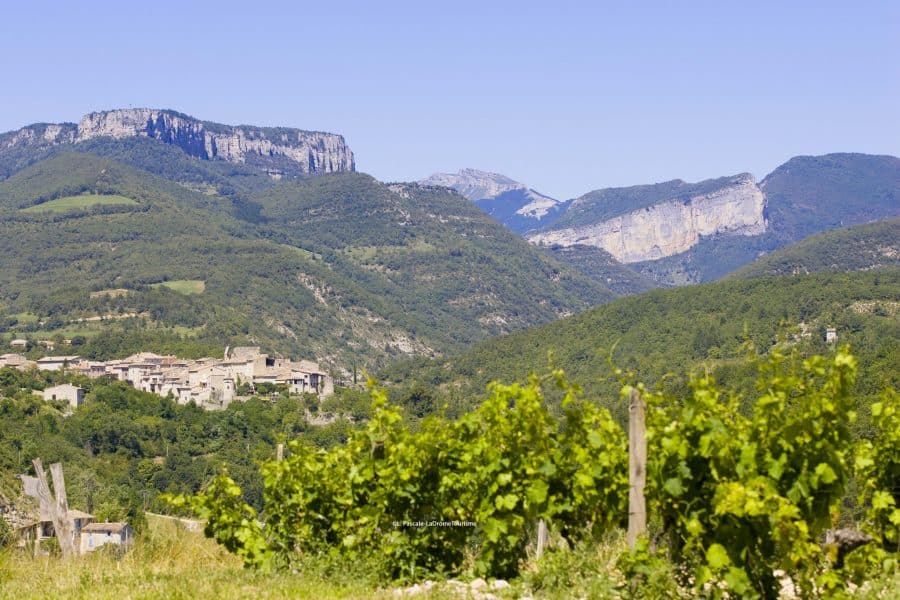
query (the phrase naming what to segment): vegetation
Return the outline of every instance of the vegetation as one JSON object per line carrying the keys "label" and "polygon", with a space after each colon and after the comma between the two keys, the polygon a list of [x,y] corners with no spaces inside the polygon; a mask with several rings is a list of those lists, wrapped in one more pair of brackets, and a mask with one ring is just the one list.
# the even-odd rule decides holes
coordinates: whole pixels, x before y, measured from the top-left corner
{"label": "vegetation", "polygon": [[[233,404],[223,411],[206,411],[191,404],[179,405],[172,400],[136,390],[125,383],[103,379],[91,380],[58,372],[24,372],[7,368],[0,370],[0,473],[17,474],[30,472],[32,458],[41,457],[45,464],[60,461],[64,463],[70,506],[112,519],[127,518],[140,525],[143,510],[165,508],[156,498],[162,493],[191,493],[202,488],[224,465],[245,490],[247,501],[257,507],[261,506],[262,479],[257,472],[257,463],[274,455],[276,442],[308,433],[311,443],[325,447],[344,441],[354,425],[346,420],[368,417],[368,406],[361,410],[354,391],[339,389],[337,395],[319,403],[305,397],[267,396]],[[64,381],[72,381],[86,390],[85,403],[73,412],[63,403],[45,402],[31,392]],[[0,494],[13,499],[20,493],[20,482],[0,480]],[[312,418],[328,414],[337,420],[329,426],[310,425]]]}
{"label": "vegetation", "polygon": [[[630,268],[664,285],[682,285],[690,283],[715,281],[769,253],[797,242],[813,234],[837,228],[900,216],[900,158],[859,154],[830,154],[821,156],[802,156],[793,158],[768,175],[760,184],[766,196],[765,216],[768,224],[766,233],[753,236],[720,235],[702,238],[699,243],[686,252],[656,260],[630,264]],[[720,178],[693,184],[675,180],[658,184],[598,190],[587,194],[572,204],[550,228],[582,226],[669,200],[685,200],[694,195],[708,193],[728,183],[731,178]],[[840,258],[837,268],[824,266],[830,270],[838,270],[845,259]],[[577,262],[586,257],[590,264],[591,258],[573,254]],[[847,264],[854,269],[852,260]]]}
{"label": "vegetation", "polygon": [[335,598],[391,598],[390,591],[380,591],[360,574],[347,567],[343,578],[329,577],[324,569],[317,573],[308,571],[301,577],[287,573],[274,574],[242,569],[240,561],[200,534],[186,532],[171,522],[151,518],[149,525],[137,538],[133,549],[121,557],[101,551],[63,561],[56,557],[31,558],[23,554],[0,550],[0,598],[37,599],[111,599],[134,598],[162,599],[179,598],[238,598],[242,597],[316,599],[324,597]]}
{"label": "vegetation", "polygon": [[562,262],[569,264],[593,279],[608,287],[618,295],[623,296],[638,294],[659,287],[658,283],[649,277],[640,274],[617,260],[604,249],[591,246],[576,245],[567,247],[557,246],[550,247],[554,255]]}
{"label": "vegetation", "polygon": [[155,284],[152,284],[151,287],[165,287],[181,294],[190,295],[203,293],[205,289],[205,282],[202,280],[176,280],[172,281],[168,281]]}
{"label": "vegetation", "polygon": [[753,388],[753,373],[741,364],[748,340],[764,354],[782,336],[806,354],[826,353],[825,328],[836,327],[839,343],[850,343],[860,362],[860,380],[853,392],[868,403],[875,401],[883,387],[900,387],[900,326],[895,305],[900,294],[900,271],[893,269],[871,272],[723,281],[705,285],[654,291],[616,301],[553,323],[475,345],[466,352],[444,359],[410,361],[396,364],[380,373],[398,402],[418,388],[428,390],[436,407],[447,404],[449,414],[460,414],[473,406],[491,378],[524,382],[533,366],[547,364],[549,358],[592,397],[598,397],[621,423],[626,417],[623,405],[616,400],[618,384],[604,364],[610,360],[620,368],[639,373],[647,384],[676,392],[686,392],[689,371],[713,374],[725,386],[750,392]]}
{"label": "vegetation", "polygon": [[27,208],[23,209],[23,212],[33,213],[48,212],[63,212],[74,209],[79,209],[88,208],[94,206],[117,205],[137,205],[137,202],[129,198],[123,196],[112,194],[90,194],[86,193],[81,195],[63,197],[33,205]]}
{"label": "vegetation", "polygon": [[[390,581],[469,572],[491,576],[514,577],[526,561],[528,541],[539,518],[548,521],[569,547],[608,539],[626,520],[627,452],[624,432],[595,401],[584,401],[558,371],[544,380],[533,377],[527,387],[493,384],[486,402],[458,420],[428,419],[413,431],[379,391],[373,393],[373,420],[344,445],[322,452],[295,441],[290,458],[264,464],[264,508],[259,521],[255,510],[242,502],[242,489],[226,474],[219,475],[201,495],[169,497],[175,507],[189,506],[207,522],[206,533],[253,567],[303,569],[306,559],[327,554],[349,564],[378,555],[381,575]],[[857,570],[847,568],[841,555],[830,554],[821,534],[842,518],[842,501],[856,470],[886,457],[888,468],[859,474],[875,492],[867,505],[877,540],[885,539],[895,553],[900,511],[894,506],[897,397],[891,390],[873,411],[880,428],[873,441],[859,444],[851,428],[858,406],[851,393],[857,372],[856,360],[844,346],[829,358],[814,356],[801,361],[797,351],[784,355],[779,347],[757,365],[760,376],[747,413],[742,412],[740,395],[722,390],[709,375],[692,379],[690,390],[680,396],[649,392],[642,383],[636,386],[647,402],[649,444],[646,491],[655,549],[645,539],[635,553],[623,553],[618,560],[629,586],[640,585],[654,565],[670,563],[677,586],[703,596],[777,598],[785,578],[804,596],[845,590],[867,579],[893,575],[897,557]],[[541,390],[553,381],[564,394],[560,416],[555,417]]]}
{"label": "vegetation", "polygon": [[900,266],[900,218],[838,229],[815,235],[773,253],[734,273],[735,277],[746,278],[773,275],[789,275],[828,271],[832,272],[866,270],[877,268]]}
{"label": "vegetation", "polygon": [[[219,195],[217,184],[201,193],[202,175],[181,185],[94,155],[67,153],[42,161],[0,183],[0,327],[17,336],[31,332],[49,338],[80,319],[135,314],[157,332],[189,327],[197,337],[215,341],[219,346],[255,343],[286,353],[328,357],[334,367],[372,367],[404,353],[444,353],[485,337],[544,322],[611,298],[613,293],[502,228],[469,203],[443,190],[389,187],[361,174],[332,175],[282,183],[263,188],[236,185],[229,195]],[[19,209],[82,193],[125,196],[138,204],[83,207],[63,213],[28,213]],[[203,280],[204,294],[167,294],[152,284]],[[124,153],[153,152],[159,145],[115,146]],[[132,292],[112,296],[95,293],[110,288]],[[16,314],[35,315],[36,323],[21,323]],[[114,318],[91,328],[116,327]]]}

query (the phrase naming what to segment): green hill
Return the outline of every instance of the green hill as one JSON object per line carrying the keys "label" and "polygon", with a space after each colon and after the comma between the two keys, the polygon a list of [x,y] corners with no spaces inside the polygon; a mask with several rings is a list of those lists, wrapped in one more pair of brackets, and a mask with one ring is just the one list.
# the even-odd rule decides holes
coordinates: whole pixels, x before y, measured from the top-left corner
{"label": "green hill", "polygon": [[759,185],[767,197],[767,214],[771,227],[771,235],[782,245],[796,241],[818,232],[897,216],[900,209],[900,157],[845,153],[818,156],[801,156],[792,158],[767,176]]}
{"label": "green hill", "polygon": [[480,398],[488,381],[521,381],[532,371],[546,371],[550,352],[554,362],[590,394],[600,398],[624,419],[623,405],[617,401],[619,385],[606,363],[611,353],[615,365],[638,373],[645,383],[684,386],[683,374],[695,368],[714,371],[727,385],[752,386],[753,374],[735,369],[735,359],[743,356],[745,339],[751,341],[760,352],[769,350],[781,334],[804,352],[826,353],[825,328],[836,327],[839,343],[850,343],[859,359],[863,395],[875,394],[886,385],[900,385],[900,304],[900,269],[886,269],[874,272],[844,273],[725,281],[681,288],[656,290],[609,303],[566,319],[481,343],[462,354],[441,360],[420,360],[396,365],[382,374],[394,386],[397,397],[409,400],[417,390],[437,386],[441,391],[434,405],[446,402],[455,411]]}
{"label": "green hill", "polygon": [[[231,190],[233,194],[220,194],[216,186],[200,192],[197,182],[171,181],[103,157],[67,152],[38,163],[0,183],[0,322],[10,335],[88,337],[87,353],[110,353],[115,336],[98,337],[99,332],[130,327],[135,346],[176,334],[198,342],[197,352],[234,343],[257,343],[278,351],[312,355],[333,366],[374,365],[407,353],[446,353],[468,343],[554,319],[614,297],[610,291],[523,241],[453,193],[408,186],[386,186],[363,174],[347,173]],[[30,207],[88,194],[130,198],[134,204],[75,206],[64,212],[29,213]],[[199,282],[188,296],[175,282]],[[140,151],[155,152],[165,145],[143,144]],[[132,293],[96,294],[101,290],[128,290]],[[92,339],[104,340],[103,348],[91,347]]]}
{"label": "green hill", "polygon": [[900,217],[890,220],[838,229],[815,235],[766,256],[734,273],[735,277],[746,278],[773,275],[803,274],[826,271],[861,271],[900,265]]}

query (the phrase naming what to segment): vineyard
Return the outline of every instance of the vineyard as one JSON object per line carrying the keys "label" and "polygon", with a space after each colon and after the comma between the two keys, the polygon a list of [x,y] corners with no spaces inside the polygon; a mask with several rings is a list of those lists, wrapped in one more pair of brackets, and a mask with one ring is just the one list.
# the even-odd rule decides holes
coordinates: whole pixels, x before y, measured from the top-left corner
{"label": "vineyard", "polygon": [[[266,571],[300,571],[326,558],[342,565],[371,564],[384,582],[405,582],[462,575],[513,578],[525,575],[522,567],[532,559],[539,522],[549,525],[551,544],[537,566],[570,563],[576,572],[579,550],[620,536],[629,519],[629,445],[626,430],[558,371],[520,385],[492,384],[481,406],[453,421],[436,415],[410,424],[382,391],[374,388],[372,418],[343,445],[323,450],[294,440],[285,458],[263,463],[264,501],[260,514],[244,502],[241,488],[224,472],[199,495],[168,497],[169,504],[207,519],[206,532],[250,567]],[[644,386],[632,374],[619,372],[623,399],[639,396],[646,405],[646,478],[647,532],[612,559],[621,579],[610,592],[625,597],[654,596],[648,590],[661,584],[654,574],[667,573],[676,589],[704,597],[778,597],[786,588],[799,597],[839,596],[896,575],[900,525],[900,401],[893,390],[886,390],[865,416],[870,425],[861,434],[854,427],[859,408],[851,392],[857,372],[856,360],[845,347],[828,356],[803,358],[777,347],[764,359],[751,359],[760,374],[753,399],[718,387],[712,376],[693,376],[689,392],[678,398]],[[843,541],[850,534],[856,542],[850,547]]]}

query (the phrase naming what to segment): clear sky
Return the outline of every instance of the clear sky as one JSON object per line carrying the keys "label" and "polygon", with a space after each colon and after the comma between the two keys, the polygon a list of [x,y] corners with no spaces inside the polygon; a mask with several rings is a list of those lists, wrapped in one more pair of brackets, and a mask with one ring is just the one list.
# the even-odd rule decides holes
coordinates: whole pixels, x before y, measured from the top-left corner
{"label": "clear sky", "polygon": [[792,155],[847,151],[900,155],[900,1],[666,2],[469,1],[214,2],[51,2],[4,0],[0,8],[0,132],[35,122],[77,121],[83,113],[107,108],[148,106],[174,109],[215,122],[290,126],[343,133],[356,154],[359,169],[386,181],[415,179],[468,166],[501,172],[555,197],[569,198],[599,187],[648,183],[678,177],[689,181],[746,171],[761,177]]}

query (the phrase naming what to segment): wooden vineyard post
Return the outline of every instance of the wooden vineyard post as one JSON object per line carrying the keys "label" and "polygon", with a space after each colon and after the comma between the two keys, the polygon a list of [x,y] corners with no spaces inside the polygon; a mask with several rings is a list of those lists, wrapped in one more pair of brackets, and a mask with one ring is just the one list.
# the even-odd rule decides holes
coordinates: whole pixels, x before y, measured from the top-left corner
{"label": "wooden vineyard post", "polygon": [[[61,463],[54,463],[50,465],[50,469],[56,500],[56,513],[59,520],[59,524],[54,523],[62,554],[65,556],[75,554],[76,550],[74,546],[73,524],[68,514],[68,509],[67,496],[62,466]],[[68,551],[62,550],[67,547]]]}
{"label": "wooden vineyard post", "polygon": [[280,463],[283,459],[284,453],[284,446],[282,443],[278,443],[276,447],[276,461]]}
{"label": "wooden vineyard post", "polygon": [[37,458],[33,462],[37,477],[37,484],[36,488],[40,513],[46,511],[52,521],[62,556],[67,557],[74,554],[74,549],[71,531],[72,524],[68,516],[68,507],[61,463],[55,463],[51,465],[51,471],[56,497],[55,502],[51,493],[43,467],[41,459]]}
{"label": "wooden vineyard post", "polygon": [[646,532],[646,506],[644,492],[646,477],[647,445],[646,436],[645,406],[642,398],[638,390],[633,388],[630,393],[629,414],[629,501],[627,541],[630,549],[634,550],[638,537]]}
{"label": "wooden vineyard post", "polygon": [[546,523],[542,518],[538,523],[536,554],[536,558],[540,559],[548,540],[548,531]]}

